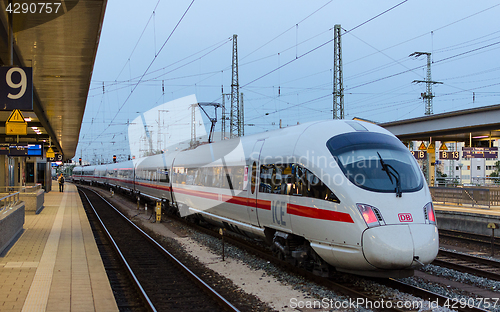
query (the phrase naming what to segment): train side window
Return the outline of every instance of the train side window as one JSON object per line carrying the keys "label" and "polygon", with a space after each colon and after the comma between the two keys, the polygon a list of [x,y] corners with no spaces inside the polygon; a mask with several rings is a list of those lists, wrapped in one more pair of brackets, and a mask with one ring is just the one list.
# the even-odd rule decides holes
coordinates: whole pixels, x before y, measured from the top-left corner
{"label": "train side window", "polygon": [[213,179],[213,169],[209,167],[205,168],[204,167],[202,171],[203,173],[203,180],[202,178],[203,183],[202,184],[207,187],[212,187]]}
{"label": "train side window", "polygon": [[232,168],[230,167],[225,166],[223,169],[223,188],[229,189],[233,189],[233,185],[231,179],[232,172]]}
{"label": "train side window", "polygon": [[261,165],[260,172],[260,177],[259,192],[264,193],[272,193],[272,175],[274,166],[270,165]]}
{"label": "train side window", "polygon": [[340,203],[340,201],[336,195],[325,185],[321,179],[309,170],[297,164],[291,164],[289,169],[283,169],[282,180],[283,181],[282,185],[286,183],[287,187],[286,194],[314,198]]}
{"label": "train side window", "polygon": [[221,167],[213,167],[212,170],[212,186],[215,187],[220,188],[221,186],[220,179],[221,171]]}
{"label": "train side window", "polygon": [[159,170],[159,174],[160,178],[159,181],[163,183],[169,183],[169,176],[168,171],[165,167],[164,169],[157,169]]}
{"label": "train side window", "polygon": [[277,166],[273,166],[272,177],[271,181],[272,191],[273,194],[282,194],[281,190],[281,186],[282,182],[281,183],[282,177],[282,167],[279,165],[275,165]]}
{"label": "train side window", "polygon": [[293,184],[292,187],[292,195],[304,196],[308,196],[306,192],[307,190],[305,186],[306,175],[303,169],[300,165],[294,164],[292,167]]}
{"label": "train side window", "polygon": [[251,182],[251,194],[255,194],[256,182],[257,166],[255,160],[252,165]]}
{"label": "train side window", "polygon": [[188,169],[182,168],[174,168],[174,173],[173,179],[174,183],[182,184],[186,184],[186,170]]}
{"label": "train side window", "polygon": [[196,168],[188,168],[187,171],[185,180],[185,184],[188,185],[193,185],[195,184],[196,174]]}
{"label": "train side window", "polygon": [[232,180],[233,188],[236,190],[242,190],[243,186],[244,167],[236,166],[234,166],[232,172]]}
{"label": "train side window", "polygon": [[292,186],[292,164],[282,164],[284,165],[280,165],[281,177],[281,191],[280,193],[284,195],[289,195],[291,194]]}

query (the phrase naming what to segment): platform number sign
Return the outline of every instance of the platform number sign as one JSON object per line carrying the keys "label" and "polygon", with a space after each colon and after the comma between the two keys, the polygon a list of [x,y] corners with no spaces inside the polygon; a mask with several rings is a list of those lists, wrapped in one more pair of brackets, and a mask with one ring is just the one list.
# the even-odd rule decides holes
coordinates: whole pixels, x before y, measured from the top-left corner
{"label": "platform number sign", "polygon": [[33,110],[33,84],[32,67],[0,67],[0,110],[4,110],[11,111],[15,109],[24,110]]}
{"label": "platform number sign", "polygon": [[415,159],[419,160],[426,159],[427,155],[427,152],[425,151],[420,150],[418,151],[411,151],[412,155],[416,158]]}
{"label": "platform number sign", "polygon": [[460,153],[457,151],[440,151],[439,154],[439,159],[448,160],[459,160],[460,156]]}

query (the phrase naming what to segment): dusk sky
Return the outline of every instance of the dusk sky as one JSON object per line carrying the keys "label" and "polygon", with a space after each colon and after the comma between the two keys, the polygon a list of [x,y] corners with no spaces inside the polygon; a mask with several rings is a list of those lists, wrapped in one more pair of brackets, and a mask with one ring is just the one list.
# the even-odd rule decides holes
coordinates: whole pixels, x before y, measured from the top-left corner
{"label": "dusk sky", "polygon": [[433,86],[433,109],[435,113],[499,104],[500,92],[500,21],[500,3],[496,1],[283,1],[203,1],[199,0],[157,1],[125,1],[109,0],[107,6],[76,156],[89,161],[101,157],[109,161],[113,154],[126,157],[129,153],[127,124],[149,109],[169,101],[194,94],[199,102],[221,102],[221,93],[231,93],[232,36],[237,33],[240,92],[244,94],[246,135],[278,128],[281,119],[283,126],[332,118],[333,88],[333,25],[342,25],[342,53],[344,78],[346,119],[360,117],[379,122],[399,120],[423,116],[425,106],[419,95],[425,91],[425,85],[411,82],[426,79],[426,57],[408,57],[414,52],[430,52],[432,56],[432,80],[443,83]]}

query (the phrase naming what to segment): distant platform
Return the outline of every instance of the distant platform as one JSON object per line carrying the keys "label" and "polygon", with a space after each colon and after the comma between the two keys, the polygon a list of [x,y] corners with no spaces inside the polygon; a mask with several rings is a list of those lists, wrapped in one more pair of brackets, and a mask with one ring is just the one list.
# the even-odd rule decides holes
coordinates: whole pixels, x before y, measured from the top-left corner
{"label": "distant platform", "polygon": [[45,204],[39,214],[27,213],[25,219],[24,230],[19,238],[0,257],[0,311],[13,311],[119,311],[113,294],[83,206],[75,186],[66,182],[64,192],[59,192],[57,182],[53,181],[51,192],[45,194]]}
{"label": "distant platform", "polygon": [[[434,205],[438,227],[439,229],[460,231],[486,235],[491,235],[491,229],[487,228],[488,223],[496,223],[500,227],[500,206],[491,206],[491,208],[483,208],[467,206],[449,205],[435,204]],[[500,230],[495,230],[495,236],[500,238]]]}

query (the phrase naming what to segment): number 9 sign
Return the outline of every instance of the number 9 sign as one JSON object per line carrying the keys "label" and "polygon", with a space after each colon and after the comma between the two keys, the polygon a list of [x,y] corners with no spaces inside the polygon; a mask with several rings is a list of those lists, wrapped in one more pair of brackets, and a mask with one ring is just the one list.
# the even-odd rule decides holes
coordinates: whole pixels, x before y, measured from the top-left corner
{"label": "number 9 sign", "polygon": [[32,67],[0,67],[0,110],[12,110],[16,109],[25,110],[33,110],[32,81],[33,81],[32,74]]}

